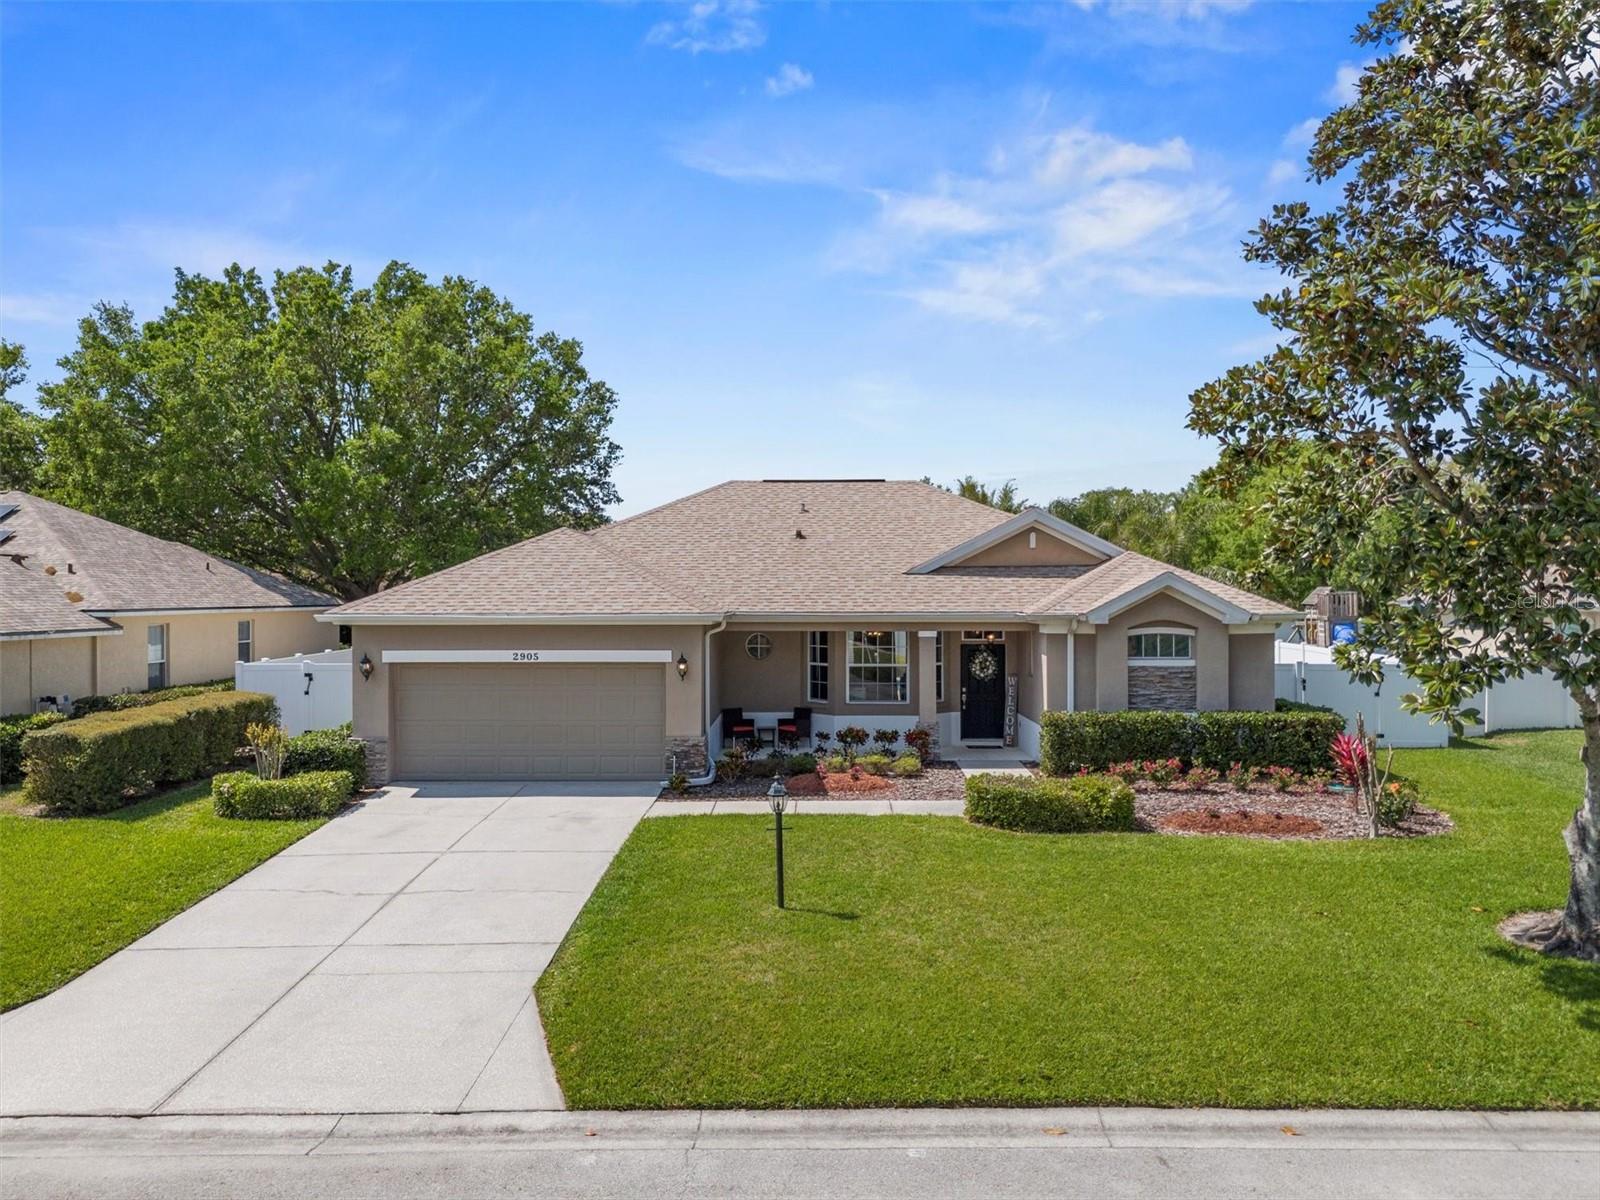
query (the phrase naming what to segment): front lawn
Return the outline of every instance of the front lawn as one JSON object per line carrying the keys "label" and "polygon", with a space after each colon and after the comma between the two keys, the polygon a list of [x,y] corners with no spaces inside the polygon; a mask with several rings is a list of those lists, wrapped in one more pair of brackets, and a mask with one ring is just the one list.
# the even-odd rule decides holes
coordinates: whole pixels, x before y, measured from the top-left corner
{"label": "front lawn", "polygon": [[201,781],[101,816],[70,818],[31,817],[20,813],[21,788],[0,792],[0,1011],[50,992],[321,825],[322,821],[237,821],[220,819],[213,814],[208,781]]}
{"label": "front lawn", "polygon": [[786,818],[789,911],[773,907],[771,818],[728,816],[644,820],[628,841],[536,990],[567,1102],[576,1108],[985,1104],[1091,1104],[1557,1108],[1600,1107],[1600,968],[1512,949],[1496,935],[1495,922],[1516,909],[1557,907],[1565,898],[1566,866],[1560,834],[1581,792],[1577,731],[1511,734],[1397,756],[1396,763],[1459,828],[1446,836],[1366,842],[1287,842],[1126,834],[1043,836],[984,830],[950,818],[804,815]]}

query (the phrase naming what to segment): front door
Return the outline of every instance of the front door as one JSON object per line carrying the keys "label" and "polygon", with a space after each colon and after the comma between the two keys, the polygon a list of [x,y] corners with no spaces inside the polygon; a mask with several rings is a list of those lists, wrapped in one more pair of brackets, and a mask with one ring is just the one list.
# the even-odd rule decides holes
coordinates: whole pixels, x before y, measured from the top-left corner
{"label": "front door", "polygon": [[961,740],[997,740],[1002,738],[1004,727],[1005,649],[1004,643],[962,644],[961,652]]}

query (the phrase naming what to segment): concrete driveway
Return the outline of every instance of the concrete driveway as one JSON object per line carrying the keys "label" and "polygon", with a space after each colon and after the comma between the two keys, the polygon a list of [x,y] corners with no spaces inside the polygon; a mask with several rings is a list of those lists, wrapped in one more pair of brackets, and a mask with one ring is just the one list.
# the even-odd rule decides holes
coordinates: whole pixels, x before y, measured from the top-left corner
{"label": "concrete driveway", "polygon": [[657,788],[646,784],[513,784],[401,784],[386,789],[50,995],[0,1017],[0,1114],[54,1114],[440,1112],[562,1108],[530,990],[619,847],[651,804]]}

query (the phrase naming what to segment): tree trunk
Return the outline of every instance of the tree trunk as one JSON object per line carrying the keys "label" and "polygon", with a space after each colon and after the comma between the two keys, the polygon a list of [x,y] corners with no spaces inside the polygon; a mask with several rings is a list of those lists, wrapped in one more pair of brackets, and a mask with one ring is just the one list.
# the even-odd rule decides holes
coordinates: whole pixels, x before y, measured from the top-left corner
{"label": "tree trunk", "polygon": [[1559,954],[1600,962],[1600,713],[1590,704],[1583,713],[1584,742],[1582,757],[1585,767],[1585,797],[1564,834],[1571,864],[1569,896],[1565,907],[1542,940],[1541,947],[1546,953]]}

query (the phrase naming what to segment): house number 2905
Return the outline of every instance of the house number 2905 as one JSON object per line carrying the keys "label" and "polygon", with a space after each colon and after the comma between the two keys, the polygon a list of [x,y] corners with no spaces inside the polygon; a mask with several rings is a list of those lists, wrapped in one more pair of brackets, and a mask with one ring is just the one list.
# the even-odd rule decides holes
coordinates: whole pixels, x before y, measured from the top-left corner
{"label": "house number 2905", "polygon": [[535,662],[539,661],[539,653],[535,651],[511,651],[511,661],[516,662]]}

